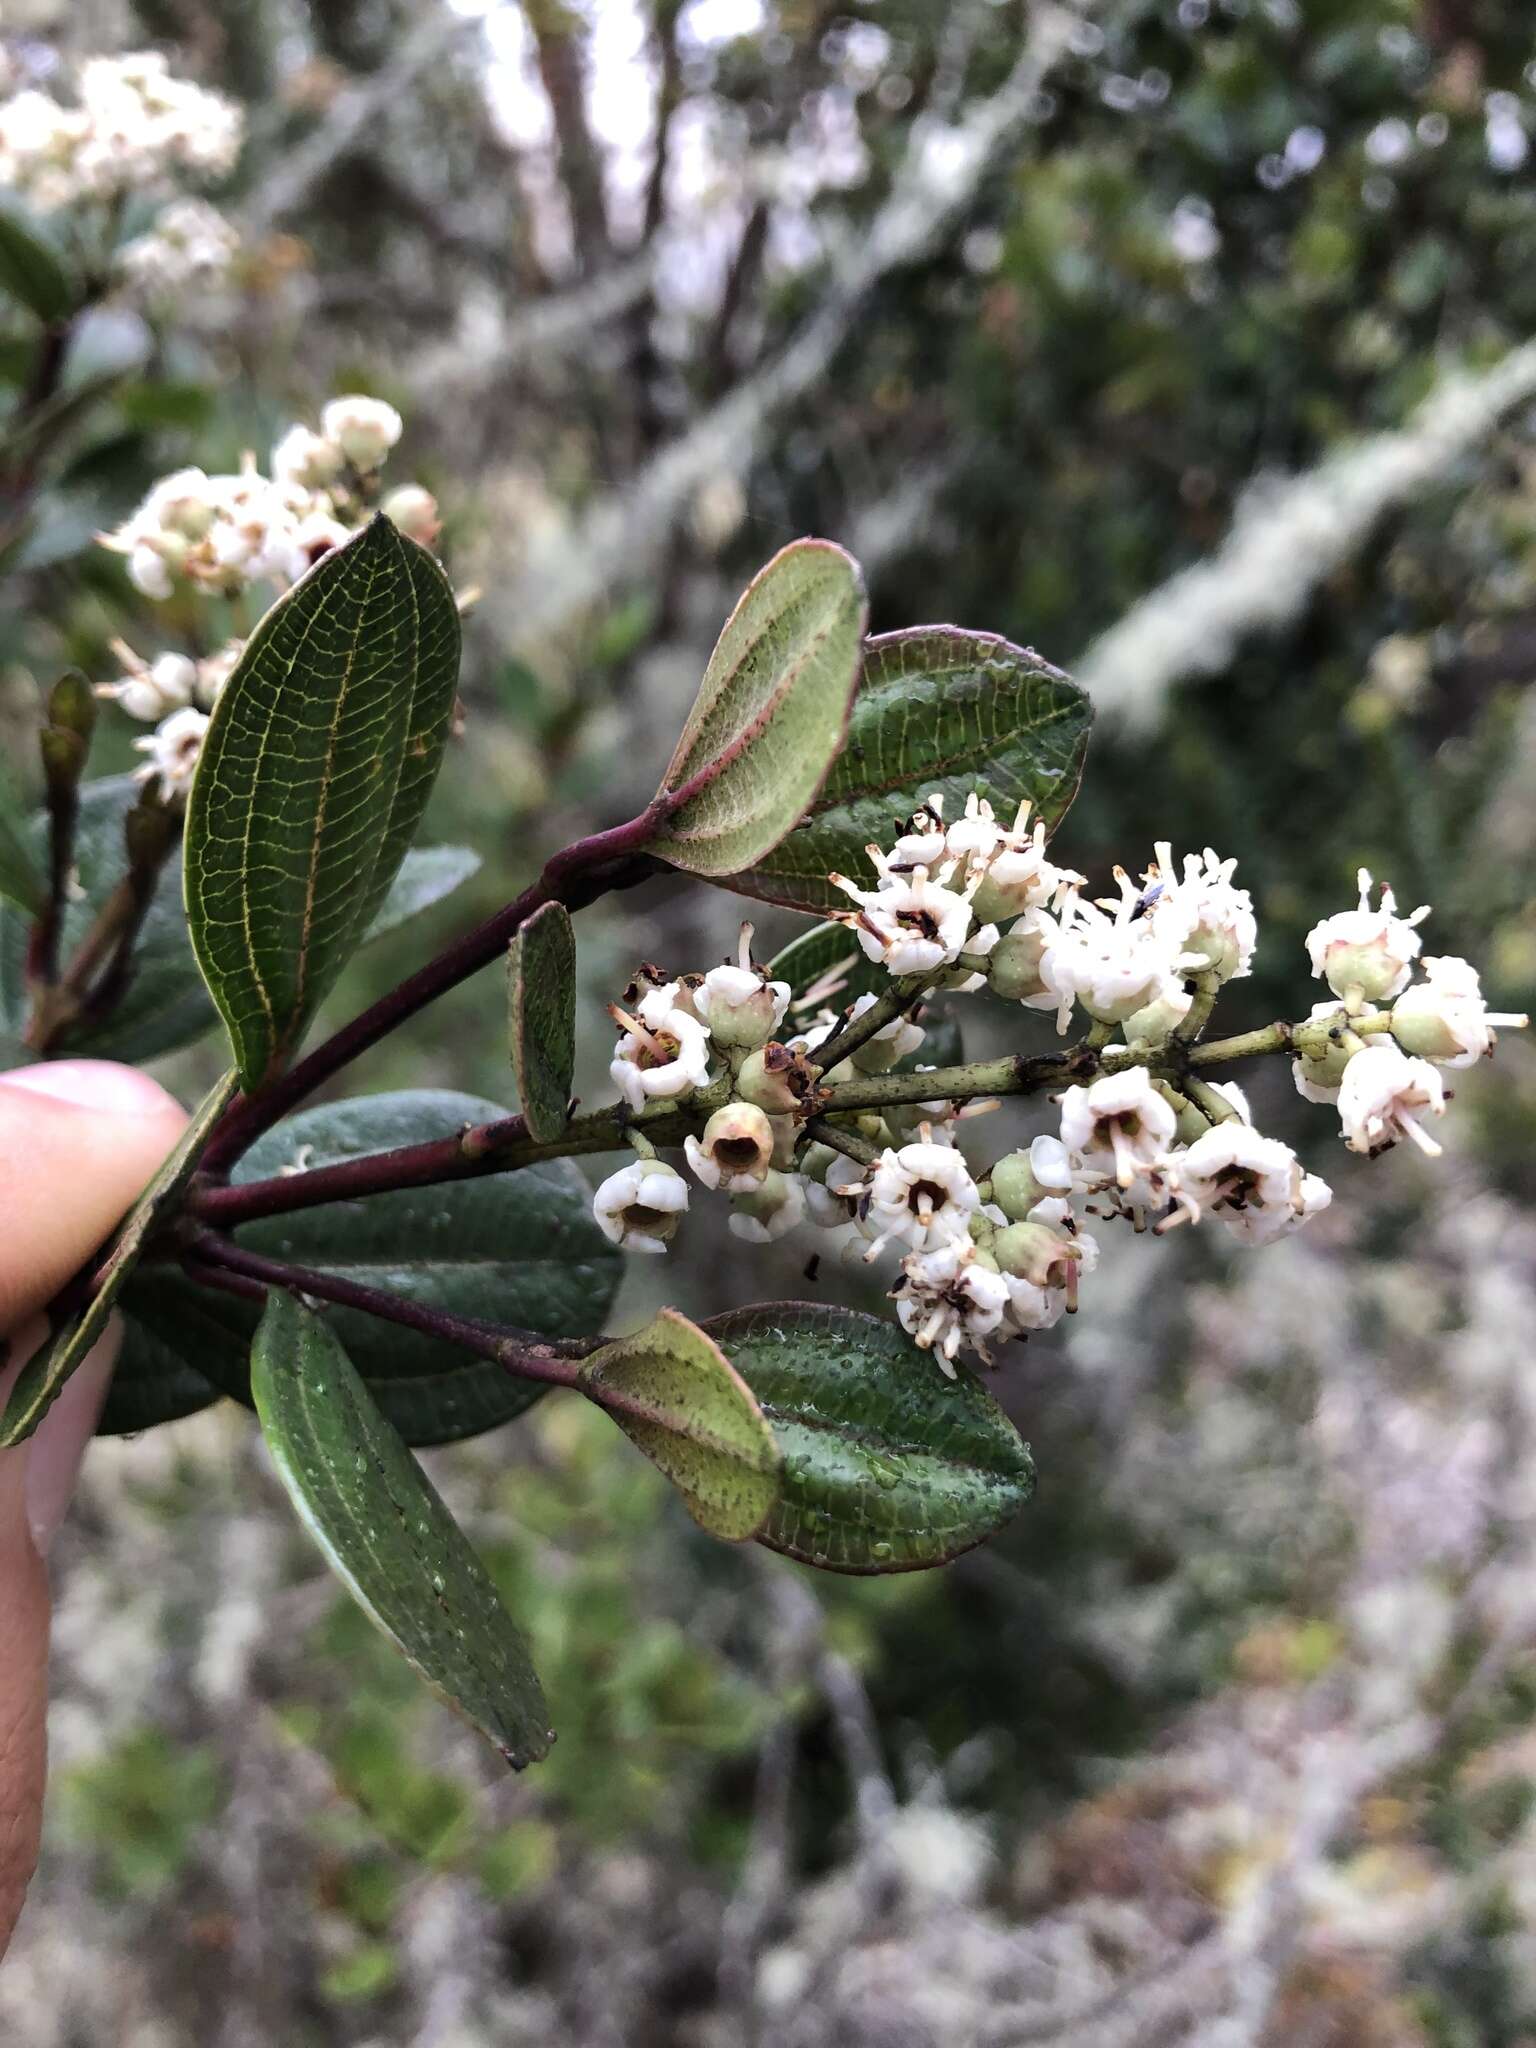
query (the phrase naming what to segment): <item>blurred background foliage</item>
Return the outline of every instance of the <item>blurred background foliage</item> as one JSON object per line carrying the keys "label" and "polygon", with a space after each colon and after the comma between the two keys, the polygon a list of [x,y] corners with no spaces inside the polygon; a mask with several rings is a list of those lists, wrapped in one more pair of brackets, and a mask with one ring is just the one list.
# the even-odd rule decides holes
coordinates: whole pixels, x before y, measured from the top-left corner
{"label": "blurred background foliage", "polygon": [[[1154,591],[1272,509],[1275,559],[1321,554],[1280,615],[1254,588],[1250,627],[1124,642],[1063,856],[1098,877],[1163,836],[1236,854],[1262,914],[1258,964],[1222,1006],[1229,1029],[1306,1009],[1301,935],[1349,899],[1360,861],[1437,910],[1428,946],[1479,961],[1497,1007],[1529,1008],[1536,976],[1536,375],[1335,537],[1276,480],[1381,450],[1451,378],[1488,376],[1536,330],[1536,33],[1506,0],[1105,0],[1066,12],[1004,0],[503,0],[455,11],[434,0],[6,0],[0,30],[23,67],[151,42],[249,107],[250,140],[221,203],[244,237],[234,278],[155,321],[109,305],[75,335],[37,486],[4,541],[0,716],[23,778],[39,689],[67,662],[105,677],[114,634],[148,653],[222,638],[221,621],[141,600],[91,539],[176,465],[225,469],[341,389],[377,392],[407,416],[398,465],[441,498],[452,574],[483,593],[468,623],[464,715],[426,833],[485,856],[474,883],[356,963],[335,1015],[399,977],[431,937],[506,899],[553,847],[648,796],[722,616],[750,572],[795,533],[837,537],[864,561],[877,630],[941,618],[1026,640],[1070,668]],[[1117,1245],[1068,1339],[1033,1342],[1000,1382],[1039,1462],[1040,1498],[1002,1541],[939,1575],[863,1585],[711,1547],[601,1421],[552,1400],[511,1429],[431,1458],[531,1634],[562,1736],[549,1764],[503,1782],[319,1578],[239,1418],[217,1414],[96,1452],[61,1565],[54,1799],[45,1872],[0,1987],[3,2034],[27,2048],[336,2043],[1010,2044],[1036,2041],[1516,2048],[1536,2038],[1531,1330],[1536,1330],[1536,1061],[1510,1041],[1495,1073],[1460,1076],[1448,1161],[1354,1167],[1280,1074],[1260,1076],[1257,1113],[1341,1187],[1325,1223],[1246,1264],[1204,1244]],[[642,956],[689,968],[725,955],[739,913],[729,898],[651,888],[582,917],[586,1096],[605,1087],[600,1009]],[[508,1094],[498,990],[476,983],[371,1056],[360,1080]],[[686,1256],[629,1277],[623,1316],[805,1291],[803,1242],[748,1261],[700,1215]],[[19,311],[0,331],[0,383],[24,393],[38,338]],[[102,768],[127,765],[131,727],[114,713],[96,743]],[[188,1093],[214,1069],[211,1047],[166,1070]]]}

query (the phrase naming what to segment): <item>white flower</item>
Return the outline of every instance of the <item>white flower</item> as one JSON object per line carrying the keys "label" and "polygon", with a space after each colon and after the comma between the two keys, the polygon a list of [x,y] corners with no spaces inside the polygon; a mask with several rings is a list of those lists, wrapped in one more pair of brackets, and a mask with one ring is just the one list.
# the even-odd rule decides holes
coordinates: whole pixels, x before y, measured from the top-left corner
{"label": "white flower", "polygon": [[1167,1151],[1175,1135],[1176,1119],[1173,1109],[1157,1091],[1144,1067],[1134,1066],[1117,1075],[1102,1076],[1087,1087],[1073,1086],[1066,1091],[1061,1102],[1061,1141],[1069,1153],[1114,1178],[1122,1190],[1129,1190],[1143,1170],[1153,1167]]}
{"label": "white flower", "polygon": [[1525,1028],[1529,1019],[1522,1013],[1490,1013],[1481,992],[1479,974],[1468,962],[1454,955],[1423,959],[1425,981],[1410,986],[1398,996],[1392,1011],[1392,1036],[1403,1049],[1451,1069],[1468,1067],[1493,1050],[1495,1028]]}
{"label": "white flower", "polygon": [[610,1013],[624,1028],[610,1066],[610,1075],[629,1107],[638,1113],[648,1098],[678,1098],[707,1083],[710,1041],[707,1029],[694,1017],[674,1006],[677,983],[650,992],[637,1006],[639,1014],[634,1017],[610,1005]]}
{"label": "white flower", "polygon": [[1314,975],[1325,979],[1338,996],[1347,997],[1352,989],[1372,1001],[1384,1001],[1396,996],[1408,984],[1411,962],[1419,955],[1421,942],[1414,927],[1429,915],[1429,906],[1419,906],[1408,919],[1398,919],[1393,891],[1383,884],[1378,908],[1370,907],[1372,879],[1367,869],[1358,870],[1360,901],[1356,910],[1336,914],[1314,926],[1306,941]]}
{"label": "white flower", "polygon": [[1075,897],[1064,909],[1057,933],[1042,955],[1040,973],[1046,986],[1057,992],[1058,1031],[1065,1031],[1074,999],[1098,1022],[1120,1023],[1148,1004],[1159,994],[1173,970],[1175,957],[1165,936],[1139,910],[1140,892],[1123,870],[1115,870],[1121,898],[1108,915],[1105,907]]}
{"label": "white flower", "polygon": [[275,481],[296,485],[309,490],[321,489],[334,481],[344,467],[346,459],[340,447],[335,442],[297,422],[289,428],[273,447],[271,455],[271,472]]}
{"label": "white flower", "polygon": [[130,581],[142,595],[158,601],[168,600],[174,592],[174,578],[166,550],[144,543],[134,547],[129,554],[127,571]]}
{"label": "white flower", "polygon": [[785,1235],[802,1221],[805,1213],[805,1201],[800,1178],[771,1171],[756,1190],[733,1195],[729,1228],[742,1242],[769,1243]]}
{"label": "white flower", "polygon": [[399,439],[403,428],[401,417],[395,408],[383,401],[363,396],[351,395],[331,400],[321,414],[321,429],[325,438],[339,446],[348,460],[357,470],[366,473],[376,469]]}
{"label": "white flower", "polygon": [[134,741],[135,748],[149,756],[146,765],[137,772],[140,781],[158,780],[162,791],[167,797],[184,794],[190,787],[210,720],[204,713],[189,707],[174,712],[151,735]]}
{"label": "white flower", "polygon": [[998,1329],[1008,1306],[1008,1286],[1002,1275],[980,1261],[975,1244],[967,1237],[942,1243],[927,1250],[915,1251],[903,1261],[903,1278],[895,1292],[898,1319],[920,1348],[935,1350],[945,1374],[954,1377],[953,1359],[966,1341],[986,1355],[981,1340]]}
{"label": "white flower", "polygon": [[1155,929],[1173,953],[1178,972],[1211,972],[1224,981],[1249,975],[1257,934],[1251,896],[1231,883],[1237,860],[1221,861],[1212,848],[1184,857],[1181,876],[1176,869],[1169,841],[1156,843],[1157,865],[1147,878],[1156,892],[1147,912]]}
{"label": "white flower", "polygon": [[199,676],[199,665],[186,655],[167,651],[148,664],[125,643],[117,639],[111,645],[126,673],[117,683],[96,685],[95,695],[116,702],[130,717],[146,722],[157,722],[170,713],[194,702]]}
{"label": "white flower", "polygon": [[1254,1245],[1270,1242],[1292,1230],[1330,1203],[1331,1191],[1318,1177],[1304,1174],[1292,1150],[1279,1140],[1264,1137],[1244,1122],[1230,1120],[1213,1126],[1169,1161],[1169,1186],[1177,1207],[1161,1230],[1185,1220],[1197,1221],[1208,1211],[1242,1241]]}
{"label": "white flower", "polygon": [[728,1191],[760,1185],[771,1168],[776,1136],[765,1112],[752,1105],[736,1101],[713,1113],[706,1123],[701,1139],[690,1135],[685,1138],[685,1152],[690,1166],[704,1187]]}
{"label": "white flower", "polygon": [[882,878],[877,890],[864,890],[838,874],[829,879],[861,906],[857,912],[841,914],[838,920],[850,926],[867,958],[884,965],[893,976],[928,974],[957,959],[966,946],[973,920],[968,898],[944,886],[954,873],[950,862],[933,873],[920,865],[907,873],[893,868],[877,847],[867,849]]}
{"label": "white flower", "polygon": [[1358,1153],[1374,1154],[1406,1136],[1429,1156],[1438,1156],[1441,1148],[1422,1127],[1419,1119],[1427,1113],[1438,1117],[1444,1113],[1444,1090],[1438,1071],[1425,1059],[1406,1055],[1395,1045],[1372,1042],[1353,1055],[1346,1065],[1339,1089],[1338,1108],[1346,1144]]}
{"label": "white flower", "polygon": [[887,1148],[870,1171],[868,1183],[868,1219],[875,1232],[870,1257],[893,1238],[916,1250],[928,1250],[947,1240],[967,1236],[971,1217],[980,1207],[980,1195],[962,1155],[950,1146],[934,1143],[929,1135],[895,1150]]}
{"label": "white flower", "polygon": [[890,872],[908,872],[920,866],[932,872],[950,857],[943,819],[944,797],[941,791],[926,798],[895,842],[886,864]]}
{"label": "white flower", "polygon": [[1007,1334],[1025,1336],[1030,1333],[1053,1328],[1067,1312],[1068,1305],[1065,1290],[1061,1288],[1043,1288],[1023,1277],[1009,1276],[1008,1282]]}
{"label": "white flower", "polygon": [[663,1254],[689,1204],[688,1184],[672,1166],[653,1159],[637,1160],[607,1177],[594,1194],[594,1217],[608,1240],[639,1253]]}
{"label": "white flower", "polygon": [[198,661],[195,701],[200,709],[211,710],[236,667],[244,651],[246,642],[242,639],[233,639],[215,653]]}
{"label": "white flower", "polygon": [[391,490],[382,501],[380,509],[405,536],[428,548],[434,547],[442,526],[438,502],[431,492],[418,484],[406,484]]}
{"label": "white flower", "polygon": [[978,882],[973,902],[976,918],[990,921],[1012,918],[1060,901],[1085,878],[1071,870],[1056,866],[1045,857],[1046,829],[1043,819],[1029,829],[1028,822],[1032,806],[1027,798],[1020,805],[1011,828],[1005,829],[995,822],[989,803],[973,795],[968,801],[966,817],[950,827],[947,837],[950,853],[966,857],[970,875]]}
{"label": "white flower", "polygon": [[737,964],[726,963],[707,972],[693,997],[694,1008],[718,1044],[753,1048],[761,1047],[776,1035],[788,1006],[791,991],[788,982],[771,982],[751,963],[752,924],[742,923]]}
{"label": "white flower", "polygon": [[148,301],[161,300],[195,286],[206,289],[229,272],[240,245],[238,232],[218,210],[200,199],[182,198],[162,208],[149,231],[129,241],[116,254],[117,271]]}

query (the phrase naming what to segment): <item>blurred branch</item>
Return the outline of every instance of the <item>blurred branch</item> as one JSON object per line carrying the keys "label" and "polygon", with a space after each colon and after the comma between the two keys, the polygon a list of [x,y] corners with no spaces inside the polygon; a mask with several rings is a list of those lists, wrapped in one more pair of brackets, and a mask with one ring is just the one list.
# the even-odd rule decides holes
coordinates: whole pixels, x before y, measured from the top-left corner
{"label": "blurred branch", "polygon": [[523,10],[534,39],[541,82],[553,116],[558,147],[559,168],[570,205],[577,259],[587,269],[601,268],[610,248],[601,164],[585,110],[583,56],[579,38],[583,27],[559,0],[524,0]]}
{"label": "blurred branch", "polygon": [[1245,633],[1282,625],[1297,615],[1317,585],[1360,544],[1382,514],[1436,485],[1514,409],[1536,396],[1536,341],[1518,347],[1486,374],[1447,378],[1413,414],[1407,425],[1331,455],[1310,472],[1291,478],[1261,478],[1249,487],[1237,507],[1229,535],[1217,552],[1160,585],[1095,642],[1073,667],[1101,713],[1138,729],[1158,719],[1167,691],[1182,678],[1225,669]]}
{"label": "blurred branch", "polygon": [[603,499],[585,517],[575,537],[561,537],[557,558],[538,557],[507,597],[523,636],[545,633],[604,598],[622,578],[641,575],[656,560],[674,520],[698,485],[722,471],[741,471],[773,417],[817,386],[847,337],[867,299],[892,270],[924,258],[969,210],[983,182],[1027,130],[1035,96],[1066,45],[1071,26],[1084,10],[1047,4],[1033,8],[1024,48],[1003,86],[942,131],[925,121],[917,124],[890,196],[845,252],[819,307],[776,358],[740,385],[654,458],[627,486]]}
{"label": "blurred branch", "polygon": [[391,59],[375,73],[356,78],[337,92],[320,126],[291,149],[279,153],[272,172],[247,200],[240,223],[244,237],[255,242],[300,208],[335,165],[344,158],[370,122],[379,117],[457,39],[478,28],[478,24],[435,4],[423,13]]}

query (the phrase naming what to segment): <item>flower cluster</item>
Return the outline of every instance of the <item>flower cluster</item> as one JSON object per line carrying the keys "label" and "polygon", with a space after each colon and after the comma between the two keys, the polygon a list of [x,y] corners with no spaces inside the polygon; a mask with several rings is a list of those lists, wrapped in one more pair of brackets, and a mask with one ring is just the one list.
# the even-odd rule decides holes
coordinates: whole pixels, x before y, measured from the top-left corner
{"label": "flower cluster", "polygon": [[[403,427],[398,412],[382,400],[355,395],[337,398],[323,408],[318,431],[300,422],[288,428],[271,450],[270,474],[263,474],[249,452],[239,470],[218,475],[187,467],[159,480],[120,529],[97,536],[103,545],[126,556],[129,578],[143,595],[163,602],[182,589],[232,600],[261,587],[274,594],[291,587],[329,551],[351,538],[376,504],[411,538],[431,547],[441,531],[436,500],[423,487],[409,482],[381,495],[381,470]],[[96,692],[158,730],[135,743],[148,757],[144,775],[157,777],[166,793],[185,791],[209,713],[245,644],[237,637],[201,660],[173,650],[146,660],[121,641],[112,643],[123,673]]]}
{"label": "flower cluster", "polygon": [[165,201],[148,230],[118,248],[113,265],[117,277],[153,300],[227,272],[239,245],[229,221],[206,202],[186,196],[183,187],[221,180],[234,166],[244,137],[244,113],[234,101],[169,73],[164,55],[149,51],[89,59],[81,65],[67,101],[28,85],[0,103],[0,185],[15,191],[42,215],[96,208],[109,222],[128,199]]}
{"label": "flower cluster", "polygon": [[[1082,877],[1052,863],[1025,806],[1008,828],[976,794],[948,827],[939,796],[930,797],[888,849],[869,847],[875,886],[831,878],[857,907],[836,915],[868,961],[925,986],[861,996],[841,1014],[818,1006],[844,986],[856,954],[792,1005],[809,1020],[790,1028],[791,988],[751,962],[752,927],[743,926],[739,959],[699,977],[645,968],[612,1014],[621,1031],[610,1070],[631,1118],[662,1102],[678,1122],[687,1174],[660,1161],[641,1130],[629,1131],[641,1159],[601,1183],[595,1213],[611,1240],[649,1253],[665,1250],[688,1207],[690,1179],[731,1200],[731,1230],[744,1241],[767,1242],[806,1221],[859,1261],[896,1260],[892,1297],[901,1326],[951,1374],[963,1348],[990,1362],[990,1346],[1049,1328],[1077,1306],[1079,1285],[1099,1257],[1088,1223],[1123,1219],[1140,1231],[1205,1223],[1239,1246],[1268,1245],[1327,1209],[1333,1193],[1287,1144],[1256,1129],[1241,1089],[1205,1080],[1194,1052],[1221,984],[1249,972],[1258,935],[1251,899],[1211,848],[1176,861],[1166,841],[1139,882],[1116,870],[1117,896],[1087,902]],[[1388,889],[1372,907],[1370,878],[1362,872],[1360,907],[1323,921],[1308,937],[1310,961],[1334,993],[1302,1025],[1274,1028],[1272,1049],[1291,1049],[1297,1086],[1308,1099],[1336,1105],[1348,1147],[1373,1154],[1402,1139],[1437,1152],[1424,1123],[1444,1111],[1441,1069],[1465,1066],[1491,1050],[1494,1029],[1524,1025],[1525,1017],[1489,1013],[1474,970],[1459,958],[1426,959],[1414,981],[1423,909],[1401,919]],[[839,1090],[912,1062],[926,1036],[912,1012],[928,989],[970,991],[985,985],[1012,1002],[1055,1013],[1061,1029],[1079,1008],[1092,1028],[1074,1053],[1054,1057],[1056,1129],[976,1170],[955,1142],[958,1119],[992,1108],[960,1068],[935,1083],[936,1100],[912,1101],[914,1086],[859,1089],[865,1107],[838,1109]]]}

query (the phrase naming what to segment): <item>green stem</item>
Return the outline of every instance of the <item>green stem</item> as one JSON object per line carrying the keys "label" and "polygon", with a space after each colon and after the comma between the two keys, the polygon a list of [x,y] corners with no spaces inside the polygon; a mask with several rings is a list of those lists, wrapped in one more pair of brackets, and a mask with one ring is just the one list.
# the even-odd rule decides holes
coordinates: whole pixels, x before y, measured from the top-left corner
{"label": "green stem", "polygon": [[847,1022],[814,1052],[814,1062],[823,1074],[829,1072],[870,1040],[881,1030],[907,1013],[933,987],[935,976],[928,974],[895,979],[866,1011]]}
{"label": "green stem", "polygon": [[882,1155],[882,1148],[857,1133],[822,1116],[810,1119],[805,1126],[805,1134],[808,1139],[823,1144],[862,1165],[868,1166],[877,1162]]}

